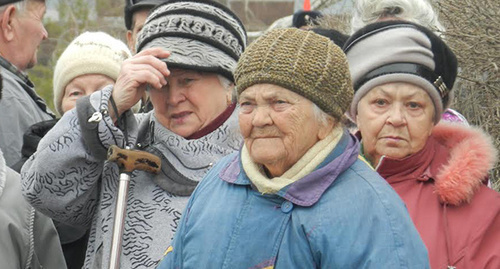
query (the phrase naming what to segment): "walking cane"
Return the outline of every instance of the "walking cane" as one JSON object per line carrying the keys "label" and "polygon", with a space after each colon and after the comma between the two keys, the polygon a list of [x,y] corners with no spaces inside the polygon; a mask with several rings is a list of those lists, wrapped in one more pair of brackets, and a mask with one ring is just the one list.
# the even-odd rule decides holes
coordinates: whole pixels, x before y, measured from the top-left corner
{"label": "walking cane", "polygon": [[130,174],[135,170],[140,170],[152,173],[158,173],[160,170],[161,162],[159,157],[147,152],[135,150],[132,150],[128,147],[122,149],[115,145],[111,145],[108,150],[108,160],[111,161],[116,162],[120,168],[119,186],[113,226],[112,242],[109,267],[111,269],[118,269],[120,264],[120,257],[122,245],[122,241],[128,194],[130,179]]}

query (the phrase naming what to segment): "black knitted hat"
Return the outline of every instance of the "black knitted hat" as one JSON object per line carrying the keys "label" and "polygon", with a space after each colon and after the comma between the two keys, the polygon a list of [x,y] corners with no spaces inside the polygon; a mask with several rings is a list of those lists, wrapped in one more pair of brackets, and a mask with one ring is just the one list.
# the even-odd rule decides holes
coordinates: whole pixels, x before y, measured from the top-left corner
{"label": "black knitted hat", "polygon": [[384,21],[367,25],[353,34],[347,41],[343,48],[347,56],[349,63],[355,95],[348,114],[353,121],[357,113],[357,105],[361,98],[370,90],[379,85],[392,82],[406,82],[414,84],[425,90],[432,99],[436,111],[435,122],[438,122],[444,109],[448,106],[452,98],[451,91],[457,75],[457,58],[444,41],[427,28],[407,21]]}
{"label": "black knitted hat", "polygon": [[153,9],[147,19],[144,26],[137,39],[137,52],[153,47],[161,47],[171,52],[170,56],[164,60],[170,67],[188,69],[221,74],[233,82],[233,72],[236,67],[237,62],[247,43],[246,32],[243,25],[237,16],[228,8],[217,2],[209,0],[169,0]]}
{"label": "black knitted hat", "polygon": [[0,0],[0,6],[4,6],[5,5],[14,3],[19,2],[24,0]]}
{"label": "black knitted hat", "polygon": [[150,9],[157,5],[162,3],[166,1],[164,0],[125,0],[126,4],[124,10],[124,15],[125,23],[127,30],[131,30],[133,13],[140,9],[146,8],[150,8]]}
{"label": "black knitted hat", "polygon": [[324,36],[328,38],[335,43],[338,47],[343,47],[349,36],[342,33],[338,31],[333,29],[319,28],[314,28],[309,31],[312,31],[320,35]]}
{"label": "black knitted hat", "polygon": [[299,28],[303,26],[314,25],[318,25],[318,21],[316,21],[324,16],[318,11],[309,11],[299,10],[293,14],[292,22],[292,26],[296,28]]}

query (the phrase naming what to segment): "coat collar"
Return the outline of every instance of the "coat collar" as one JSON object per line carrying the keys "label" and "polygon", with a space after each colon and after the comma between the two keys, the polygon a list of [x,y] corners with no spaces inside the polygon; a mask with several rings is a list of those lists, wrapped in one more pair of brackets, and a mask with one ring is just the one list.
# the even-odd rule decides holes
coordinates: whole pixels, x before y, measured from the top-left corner
{"label": "coat collar", "polygon": [[486,134],[478,128],[470,127],[458,124],[440,123],[434,129],[424,148],[419,152],[406,158],[398,160],[387,158],[383,158],[377,167],[377,171],[390,183],[406,180],[420,180],[425,181],[430,178],[434,179],[436,192],[441,201],[448,204],[457,206],[469,202],[488,176],[488,171],[493,168],[497,157],[497,151],[490,136]]}
{"label": "coat collar", "polygon": [[[322,163],[310,174],[278,191],[277,195],[300,206],[312,206],[319,200],[322,195],[341,173],[348,169],[354,163],[358,157],[359,151],[359,143],[354,137],[347,132],[344,132],[342,137],[338,144]],[[221,170],[220,175],[221,179],[229,183],[237,185],[251,185],[251,182],[241,167],[241,160],[240,155],[235,155],[234,157],[225,168]]]}
{"label": "coat collar", "polygon": [[443,146],[449,154],[446,162],[441,165],[436,171],[436,191],[443,202],[453,205],[457,205],[470,202],[477,190],[487,181],[488,173],[494,166],[497,160],[497,150],[493,143],[492,138],[479,128],[465,126],[458,124],[447,124],[443,123],[437,125],[434,129],[432,135],[439,144]]}

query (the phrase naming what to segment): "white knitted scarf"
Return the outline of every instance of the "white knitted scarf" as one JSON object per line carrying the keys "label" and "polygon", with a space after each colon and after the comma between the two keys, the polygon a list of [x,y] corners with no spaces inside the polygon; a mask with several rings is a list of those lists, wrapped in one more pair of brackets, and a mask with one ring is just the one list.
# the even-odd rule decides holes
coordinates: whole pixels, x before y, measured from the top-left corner
{"label": "white knitted scarf", "polygon": [[262,194],[271,193],[275,193],[284,187],[302,178],[310,173],[328,156],[338,143],[343,134],[343,128],[339,126],[336,126],[329,135],[312,146],[294,165],[281,176],[270,179],[264,173],[263,166],[254,162],[249,154],[248,150],[244,144],[241,154],[242,165],[245,172],[251,181]]}

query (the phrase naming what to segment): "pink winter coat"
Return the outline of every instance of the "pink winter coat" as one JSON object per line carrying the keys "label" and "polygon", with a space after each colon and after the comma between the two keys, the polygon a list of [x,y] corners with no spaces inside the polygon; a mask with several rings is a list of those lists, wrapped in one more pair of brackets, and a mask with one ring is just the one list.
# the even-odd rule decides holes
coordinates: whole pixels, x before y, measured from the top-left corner
{"label": "pink winter coat", "polygon": [[487,268],[496,269],[500,268],[500,194],[482,184],[496,161],[496,150],[489,136],[477,129],[457,124],[440,123],[435,128],[424,149],[413,155],[401,160],[383,158],[377,168],[377,172],[388,181],[406,203],[410,214],[420,234],[428,249],[431,268],[440,269],[450,268],[465,269]]}

